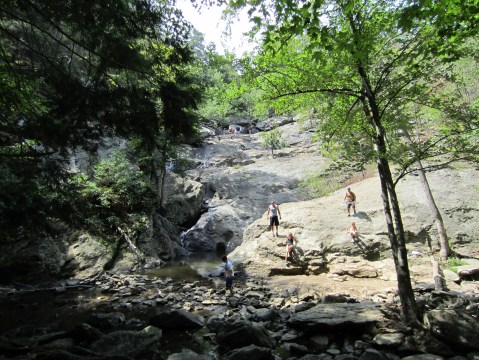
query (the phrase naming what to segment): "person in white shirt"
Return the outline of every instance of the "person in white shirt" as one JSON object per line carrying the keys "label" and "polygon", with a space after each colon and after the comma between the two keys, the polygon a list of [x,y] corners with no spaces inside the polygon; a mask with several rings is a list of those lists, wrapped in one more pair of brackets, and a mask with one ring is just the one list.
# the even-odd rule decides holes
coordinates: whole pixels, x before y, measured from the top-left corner
{"label": "person in white shirt", "polygon": [[226,264],[224,264],[224,274],[226,282],[226,290],[230,290],[230,293],[233,293],[233,275],[234,277],[233,265],[231,261],[227,259],[227,258],[226,254],[222,257],[222,261]]}

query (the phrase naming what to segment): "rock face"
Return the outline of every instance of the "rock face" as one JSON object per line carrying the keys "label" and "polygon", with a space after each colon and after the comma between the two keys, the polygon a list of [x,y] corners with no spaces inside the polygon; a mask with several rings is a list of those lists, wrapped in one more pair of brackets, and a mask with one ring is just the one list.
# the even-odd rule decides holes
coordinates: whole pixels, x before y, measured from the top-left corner
{"label": "rock face", "polygon": [[199,222],[188,231],[184,238],[190,250],[215,250],[223,247],[229,252],[242,243],[244,229],[255,220],[264,215],[269,204],[273,199],[279,203],[299,201],[303,196],[298,188],[298,183],[308,172],[326,167],[328,161],[320,156],[317,145],[311,142],[311,133],[299,130],[299,126],[289,120],[287,124],[280,127],[283,139],[288,143],[287,147],[275,151],[275,157],[271,158],[271,152],[261,146],[261,139],[258,134],[238,135],[222,135],[206,139],[199,149],[190,148],[190,157],[197,161],[198,169],[187,172],[188,177],[204,184],[206,191],[206,203],[208,211],[202,214]]}
{"label": "rock face", "polygon": [[200,183],[187,178],[183,178],[173,173],[168,173],[168,174],[165,180],[165,192],[164,207],[166,212],[165,216],[170,222],[178,227],[189,227],[195,224],[199,218],[205,193],[204,186]]}
{"label": "rock face", "polygon": [[[207,138],[199,148],[189,148],[190,158],[197,162],[199,168],[187,172],[188,177],[204,185],[206,210],[195,225],[184,234],[183,243],[190,251],[225,251],[231,254],[234,261],[245,265],[249,274],[261,276],[328,273],[339,278],[347,276],[366,278],[395,279],[394,264],[390,261],[389,240],[387,236],[378,177],[367,178],[350,186],[357,196],[357,213],[348,218],[343,200],[345,189],[341,189],[326,197],[305,201],[305,193],[297,184],[308,175],[320,172],[328,166],[328,161],[320,156],[317,145],[311,141],[311,133],[301,130],[299,124],[288,118],[279,118],[256,125],[264,131],[277,126],[288,146],[275,151],[275,158],[271,157],[270,151],[261,147],[261,139],[258,134],[238,135],[220,135]],[[479,171],[466,167],[445,169],[427,174],[433,194],[442,213],[452,248],[459,253],[479,255],[479,245],[474,237],[479,231],[479,207],[474,186]],[[413,269],[418,258],[417,266],[426,266],[430,242],[434,251],[439,248],[437,232],[417,176],[409,176],[397,184],[397,188]],[[279,204],[282,216],[279,237],[272,237],[268,230],[267,207],[273,199]],[[286,232],[292,230],[300,238],[297,251],[286,267],[284,259]],[[354,221],[360,229],[360,240],[353,244],[345,229]],[[460,269],[466,276],[473,276],[478,266]]]}
{"label": "rock face", "polygon": [[[357,183],[352,188],[358,198],[356,207],[357,213],[349,217],[342,202],[346,190],[339,190],[329,196],[307,201],[289,202],[280,205],[282,219],[278,237],[273,237],[270,231],[265,217],[258,219],[247,227],[243,235],[243,243],[229,255],[234,261],[247,264],[248,273],[263,276],[278,274],[296,274],[301,268],[302,273],[309,274],[328,272],[340,276],[347,275],[357,277],[378,277],[389,278],[395,275],[389,271],[394,265],[388,261],[391,257],[380,195],[380,185],[377,176]],[[479,244],[473,240],[473,234],[479,232],[479,226],[476,220],[479,212],[474,206],[466,205],[463,199],[470,199],[477,197],[470,179],[475,179],[479,174],[475,169],[462,170],[454,175],[450,171],[439,171],[429,175],[432,190],[439,205],[443,207],[444,218],[452,248],[460,254],[463,247],[468,246],[467,253],[479,254]],[[397,190],[407,237],[407,247],[410,253],[412,269],[416,259],[427,260],[428,242],[431,242],[433,249],[439,249],[437,233],[426,204],[418,179],[412,175],[398,184]],[[291,231],[298,237],[297,254],[292,260],[289,267],[284,266],[285,244],[287,231]],[[360,230],[359,240],[353,243],[345,230],[354,221]],[[470,274],[478,269],[472,264],[463,268],[465,273]],[[455,188],[454,194],[445,190]]]}

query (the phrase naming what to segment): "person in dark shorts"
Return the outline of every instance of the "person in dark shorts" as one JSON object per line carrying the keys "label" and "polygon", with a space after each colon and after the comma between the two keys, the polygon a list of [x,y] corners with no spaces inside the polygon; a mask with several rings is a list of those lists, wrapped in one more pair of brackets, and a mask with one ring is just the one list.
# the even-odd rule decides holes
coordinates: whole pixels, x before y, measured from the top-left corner
{"label": "person in dark shorts", "polygon": [[267,218],[269,218],[270,223],[270,227],[272,232],[273,238],[275,235],[274,228],[276,228],[276,236],[279,236],[278,232],[279,224],[279,219],[281,219],[281,215],[279,207],[276,203],[275,201],[272,201],[267,210]]}
{"label": "person in dark shorts", "polygon": [[350,210],[352,207],[354,214],[356,214],[355,205],[356,200],[356,196],[354,192],[353,193],[349,187],[348,186],[344,199],[346,203],[348,214],[349,217],[351,215]]}
{"label": "person in dark shorts", "polygon": [[232,292],[233,294],[233,278],[234,274],[232,261],[228,260],[228,259],[226,255],[222,256],[222,260],[224,263],[224,273],[226,284],[226,290],[229,290],[231,294]]}

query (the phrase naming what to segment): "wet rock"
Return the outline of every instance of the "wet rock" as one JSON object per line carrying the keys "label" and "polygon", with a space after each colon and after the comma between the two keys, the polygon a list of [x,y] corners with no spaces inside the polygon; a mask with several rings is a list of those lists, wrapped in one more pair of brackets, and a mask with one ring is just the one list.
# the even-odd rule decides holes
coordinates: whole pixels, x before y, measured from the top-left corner
{"label": "wet rock", "polygon": [[176,310],[168,310],[154,316],[150,320],[150,324],[157,327],[161,329],[183,329],[200,328],[204,326],[205,322],[202,316],[193,314],[183,310],[180,309]]}
{"label": "wet rock", "polygon": [[88,322],[91,326],[98,328],[102,330],[107,330],[116,329],[120,327],[124,324],[126,318],[123,313],[116,312],[114,313],[94,313],[90,315]]}
{"label": "wet rock", "polygon": [[379,334],[374,337],[373,342],[381,346],[387,346],[394,347],[399,346],[402,342],[404,338],[404,334],[400,333],[390,333],[386,334]]}
{"label": "wet rock", "polygon": [[222,333],[218,334],[217,339],[218,344],[227,350],[239,348],[250,345],[256,345],[260,347],[272,348],[275,342],[270,336],[265,328],[261,326],[252,324],[244,321],[239,321],[232,323],[227,323]]}
{"label": "wet rock", "polygon": [[75,349],[65,350],[54,350],[41,352],[35,355],[35,359],[40,360],[131,360],[131,358],[126,356],[118,355],[111,356],[105,355],[97,356],[99,355],[85,349],[81,349],[75,346]]}
{"label": "wet rock", "polygon": [[388,356],[384,353],[375,349],[369,348],[371,349],[366,349],[366,351],[360,356],[359,360],[390,360]]}
{"label": "wet rock", "polygon": [[408,336],[406,336],[401,345],[396,349],[400,352],[421,353],[431,353],[447,357],[451,356],[455,354],[447,344],[438,339],[434,336],[427,332],[421,333],[422,332]]}
{"label": "wet rock", "polygon": [[70,336],[75,339],[76,342],[81,343],[90,343],[99,339],[105,335],[101,331],[97,329],[86,323],[76,325],[69,333],[69,337]]}
{"label": "wet rock", "polygon": [[183,349],[181,353],[176,353],[169,356],[168,356],[167,360],[209,360],[210,358],[209,356],[197,354],[197,353],[189,349]]}
{"label": "wet rock", "polygon": [[276,311],[272,309],[266,308],[262,308],[254,311],[254,315],[257,321],[272,321],[278,317],[278,315]]}
{"label": "wet rock", "polygon": [[401,360],[443,360],[445,359],[441,356],[432,354],[414,354],[416,355],[412,355],[405,357],[401,358]]}
{"label": "wet rock", "polygon": [[479,349],[479,325],[477,320],[463,311],[449,310],[434,310],[427,312],[424,316],[424,323],[433,334],[447,343],[476,350]]}
{"label": "wet rock", "polygon": [[212,315],[212,316],[208,318],[206,324],[209,330],[215,333],[219,333],[225,325],[225,321],[223,316],[217,315]]}
{"label": "wet rock", "polygon": [[270,360],[274,359],[271,349],[254,345],[251,345],[236,349],[235,349],[227,353],[224,357],[225,360],[242,360],[246,359],[251,360]]}
{"label": "wet rock", "polygon": [[154,352],[153,347],[157,346],[162,335],[162,331],[159,329],[152,326],[149,326],[140,331],[115,331],[104,336],[90,345],[91,350],[101,354],[113,356],[126,356],[135,358],[145,354],[146,353],[153,354]]}
{"label": "wet rock", "polygon": [[329,340],[327,336],[321,335],[315,335],[311,337],[310,338],[311,343],[312,341],[313,346],[316,351],[324,351],[328,348]]}

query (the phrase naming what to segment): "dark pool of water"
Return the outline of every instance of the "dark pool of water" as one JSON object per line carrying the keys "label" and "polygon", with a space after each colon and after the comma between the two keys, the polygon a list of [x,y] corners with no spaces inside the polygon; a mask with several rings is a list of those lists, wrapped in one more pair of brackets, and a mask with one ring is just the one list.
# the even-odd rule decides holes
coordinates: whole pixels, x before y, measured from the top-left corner
{"label": "dark pool of water", "polygon": [[[49,327],[55,327],[61,330],[69,330],[77,324],[85,322],[92,312],[110,311],[109,296],[100,292],[97,287],[69,289],[59,294],[53,290],[38,290],[30,292],[13,293],[9,295],[0,296],[0,334],[9,331],[21,328],[28,333],[28,328]],[[142,274],[157,278],[171,278],[175,282],[193,282],[197,281],[204,282],[205,285],[214,287],[223,286],[223,279],[217,276],[210,278],[211,273],[218,273],[222,264],[220,255],[208,253],[209,254],[199,254],[177,261],[172,262],[161,268],[146,270]],[[162,310],[160,306],[146,309],[132,309],[124,312],[127,318],[135,317],[146,319]]]}

